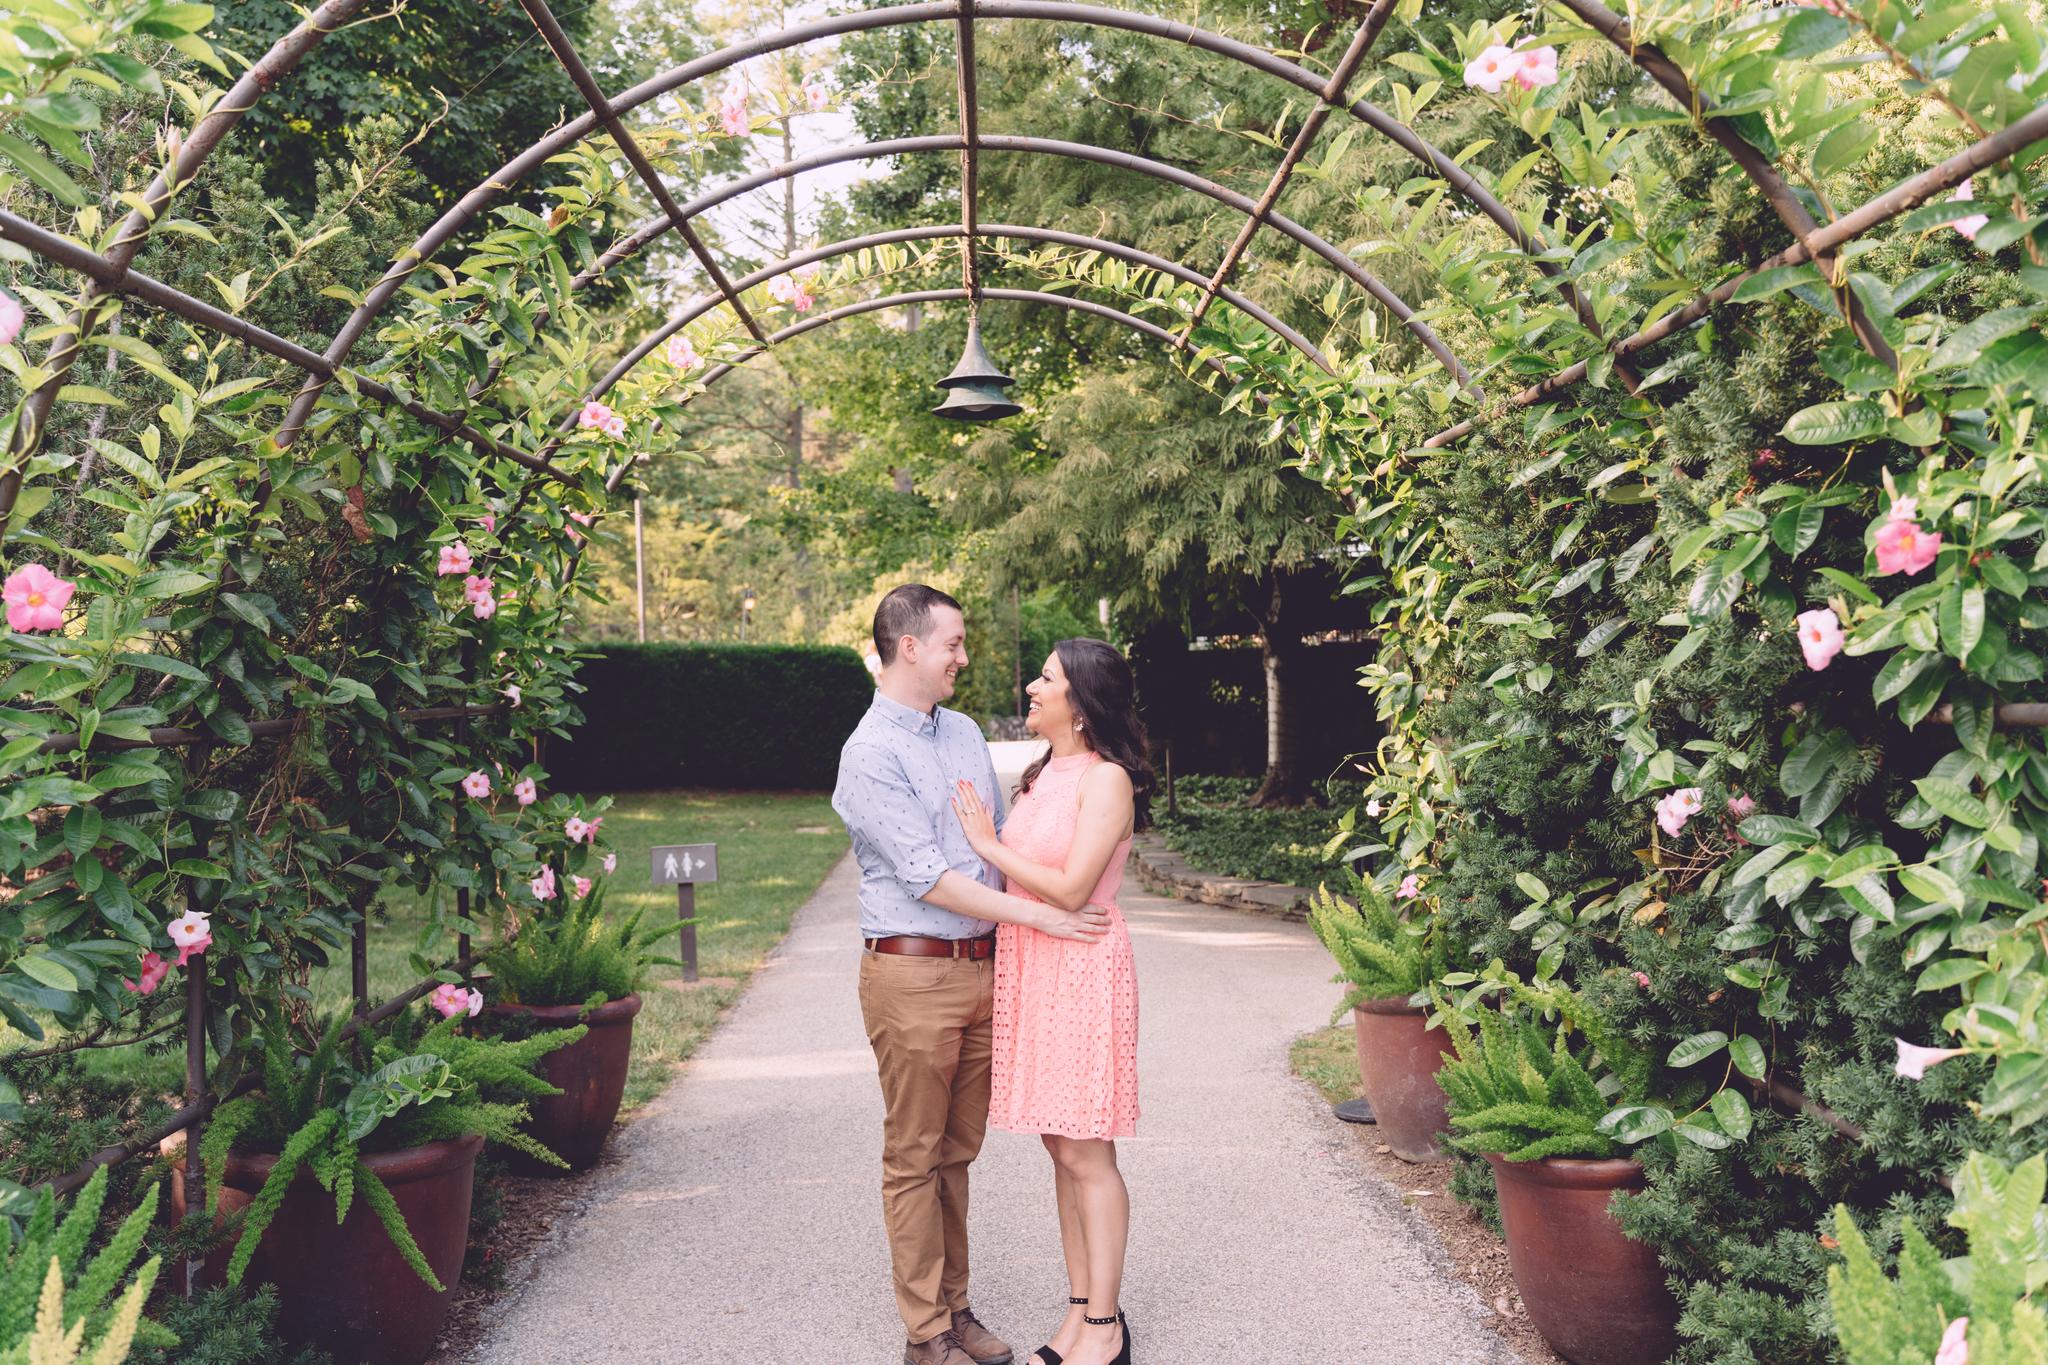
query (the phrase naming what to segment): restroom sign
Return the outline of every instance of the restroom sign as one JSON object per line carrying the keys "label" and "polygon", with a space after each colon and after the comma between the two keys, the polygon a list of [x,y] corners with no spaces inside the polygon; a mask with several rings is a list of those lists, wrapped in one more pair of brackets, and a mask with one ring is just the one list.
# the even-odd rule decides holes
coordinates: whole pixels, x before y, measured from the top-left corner
{"label": "restroom sign", "polygon": [[716,844],[685,845],[657,846],[651,850],[651,880],[656,884],[697,884],[717,882]]}

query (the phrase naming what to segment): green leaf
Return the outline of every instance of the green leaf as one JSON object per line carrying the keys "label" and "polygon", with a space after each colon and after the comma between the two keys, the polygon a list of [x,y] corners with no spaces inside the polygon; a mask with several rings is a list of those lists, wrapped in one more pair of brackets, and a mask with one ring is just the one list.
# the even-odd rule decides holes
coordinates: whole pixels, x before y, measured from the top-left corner
{"label": "green leaf", "polygon": [[1987,828],[1992,822],[1991,812],[1985,802],[1954,782],[1936,778],[1924,778],[1916,781],[1914,785],[1922,798],[1937,811],[1951,819],[1978,829]]}
{"label": "green leaf", "polygon": [[23,140],[5,132],[0,132],[0,156],[12,161],[25,175],[68,206],[75,208],[86,208],[92,201],[70,176]]}
{"label": "green leaf", "polygon": [[1797,841],[1809,844],[1818,842],[1821,836],[1819,830],[1810,825],[1781,815],[1761,813],[1750,816],[1743,820],[1738,828],[1741,837],[1753,844],[1766,845]]}
{"label": "green leaf", "polygon": [[1747,1138],[1753,1127],[1753,1119],[1749,1104],[1740,1092],[1730,1088],[1724,1088],[1713,1096],[1710,1107],[1723,1132],[1738,1142]]}
{"label": "green leaf", "polygon": [[1753,1079],[1762,1079],[1766,1073],[1766,1058],[1761,1044],[1754,1038],[1747,1035],[1739,1035],[1729,1043],[1730,1057],[1737,1069]]}
{"label": "green leaf", "polygon": [[1928,966],[1917,979],[1914,992],[1919,993],[1946,989],[1974,979],[1990,971],[1990,965],[1982,959],[1967,957],[1952,957],[1938,960]]}
{"label": "green leaf", "polygon": [[1788,419],[1780,433],[1787,439],[1801,445],[1833,445],[1871,437],[1884,431],[1886,419],[1883,409],[1877,402],[1865,399],[1821,403],[1805,408]]}
{"label": "green leaf", "polygon": [[74,994],[80,987],[80,983],[70,970],[46,956],[30,955],[18,959],[11,965],[36,981],[55,990]]}
{"label": "green leaf", "polygon": [[1728,1034],[1718,1031],[1708,1031],[1694,1034],[1675,1045],[1668,1054],[1667,1065],[1676,1068],[1689,1067],[1721,1051],[1728,1043]]}
{"label": "green leaf", "polygon": [[1745,303],[1771,296],[1802,284],[1818,285],[1823,282],[1818,270],[1810,263],[1762,269],[1743,281],[1737,288],[1731,298],[1733,303]]}
{"label": "green leaf", "polygon": [[1701,1147],[1711,1150],[1724,1149],[1731,1145],[1730,1138],[1705,1126],[1688,1122],[1679,1122],[1672,1127],[1674,1132]]}

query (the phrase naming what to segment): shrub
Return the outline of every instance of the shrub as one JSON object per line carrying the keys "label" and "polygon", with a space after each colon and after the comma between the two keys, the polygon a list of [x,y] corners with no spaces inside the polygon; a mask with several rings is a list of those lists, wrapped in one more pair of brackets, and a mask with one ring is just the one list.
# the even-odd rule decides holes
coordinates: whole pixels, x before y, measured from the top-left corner
{"label": "shrub", "polygon": [[1334,813],[1319,804],[1296,808],[1253,808],[1246,804],[1258,784],[1256,779],[1199,776],[1176,779],[1177,815],[1167,815],[1164,799],[1154,799],[1154,820],[1167,845],[1197,867],[1220,875],[1253,878],[1304,887],[1314,887],[1331,870],[1322,852],[1336,823]]}
{"label": "shrub", "polygon": [[586,720],[565,738],[550,741],[547,760],[558,788],[620,790],[683,786],[764,789],[827,789],[834,782],[840,745],[866,711],[874,695],[872,680],[854,652],[829,646],[632,644],[595,649],[580,671]]}

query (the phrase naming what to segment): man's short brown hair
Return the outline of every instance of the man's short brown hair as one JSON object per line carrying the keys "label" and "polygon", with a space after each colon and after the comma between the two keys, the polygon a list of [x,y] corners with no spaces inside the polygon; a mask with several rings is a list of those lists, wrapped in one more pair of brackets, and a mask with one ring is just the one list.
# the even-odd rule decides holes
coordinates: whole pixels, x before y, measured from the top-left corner
{"label": "man's short brown hair", "polygon": [[959,603],[950,595],[924,584],[906,584],[891,590],[878,605],[873,622],[873,638],[878,657],[885,666],[894,661],[899,640],[907,635],[921,639],[932,630],[932,609],[941,605],[961,611]]}

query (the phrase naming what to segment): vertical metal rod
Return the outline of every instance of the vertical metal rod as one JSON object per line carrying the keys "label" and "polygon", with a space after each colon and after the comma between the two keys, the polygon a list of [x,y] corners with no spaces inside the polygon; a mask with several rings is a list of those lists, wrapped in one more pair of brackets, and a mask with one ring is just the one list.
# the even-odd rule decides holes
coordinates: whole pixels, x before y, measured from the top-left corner
{"label": "vertical metal rod", "polygon": [[1175,774],[1173,759],[1173,743],[1169,740],[1164,747],[1164,757],[1167,803],[1167,809],[1170,819],[1178,816],[1176,793]]}
{"label": "vertical metal rod", "polygon": [[369,992],[367,954],[368,936],[368,903],[362,903],[357,906],[359,919],[352,932],[351,945],[351,987],[354,1004],[353,1011],[358,1020],[369,1012]]}
{"label": "vertical metal rod", "polygon": [[699,981],[697,935],[694,884],[685,882],[677,884],[679,923],[679,956],[682,962],[682,980],[691,983]]}
{"label": "vertical metal rod", "polygon": [[978,173],[976,155],[979,140],[974,25],[974,0],[961,0],[957,31],[956,59],[961,143],[963,254],[963,286],[967,292],[971,315],[981,295],[975,240],[978,229]]}
{"label": "vertical metal rod", "polygon": [[[206,953],[201,953],[188,961],[186,980],[186,1048],[184,1101],[187,1106],[195,1105],[207,1094],[206,1053]],[[196,1210],[204,1216],[205,1177],[199,1151],[205,1128],[204,1120],[196,1120],[186,1128],[182,1164],[187,1215]],[[196,1253],[185,1260],[183,1296],[189,1299],[199,1290],[205,1257]]]}
{"label": "vertical metal rod", "polygon": [[[206,1048],[207,1012],[207,952],[202,952],[188,959],[186,967],[184,1101],[187,1106],[196,1105],[208,1092]],[[186,1128],[183,1155],[183,1174],[187,1214],[196,1209],[204,1216],[205,1176],[200,1151],[206,1123],[200,1118]],[[184,763],[189,780],[202,776],[214,745],[204,739],[188,749]],[[183,1294],[188,1300],[199,1290],[205,1257],[196,1253],[185,1260]],[[193,908],[189,899],[189,881],[187,907]]]}
{"label": "vertical metal rod", "polygon": [[636,493],[633,502],[634,553],[635,561],[635,604],[637,640],[641,643],[646,643],[645,561],[644,550],[642,498]]}

